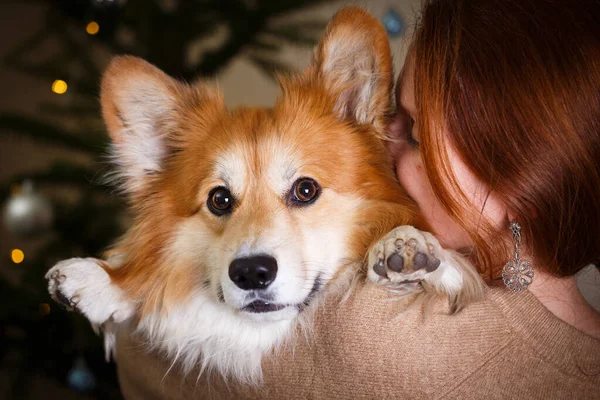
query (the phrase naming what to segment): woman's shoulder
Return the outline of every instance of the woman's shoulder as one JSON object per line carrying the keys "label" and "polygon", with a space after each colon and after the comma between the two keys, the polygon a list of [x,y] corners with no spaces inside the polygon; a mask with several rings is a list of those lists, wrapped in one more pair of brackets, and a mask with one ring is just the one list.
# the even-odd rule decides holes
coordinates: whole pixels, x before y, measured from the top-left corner
{"label": "woman's shoulder", "polygon": [[[561,394],[578,393],[580,398],[593,397],[600,386],[600,342],[555,318],[531,293],[512,293],[500,288],[489,289],[484,300],[469,306],[457,314],[451,315],[441,302],[427,303],[419,298],[395,299],[382,288],[365,287],[354,294],[346,303],[330,304],[316,318],[316,331],[311,344],[296,349],[295,358],[282,363],[306,365],[309,359],[314,373],[311,379],[312,388],[319,388],[318,396],[335,397],[336,393],[369,393],[377,397],[389,397],[404,392],[413,397],[429,398],[433,395],[466,398],[481,398],[483,393],[494,393],[501,377],[508,382],[518,380],[503,397],[521,393],[536,397],[544,392],[554,398]],[[523,377],[524,371],[535,378],[530,380]],[[277,363],[279,368],[283,367],[280,359]]]}
{"label": "woman's shoulder", "polygon": [[[398,298],[381,288],[366,286],[352,295],[345,303],[329,303],[316,317],[315,332],[311,340],[296,346],[293,358],[284,361],[275,357],[277,369],[289,364],[305,365],[309,359],[314,372],[311,385],[319,398],[335,397],[340,393],[386,398],[399,393],[410,393],[412,397],[430,398],[434,394],[443,393],[481,368],[514,339],[514,332],[502,309],[489,294],[485,299],[466,308],[459,313],[450,315],[447,306],[440,301],[428,300],[421,296],[406,298]],[[267,365],[266,378],[270,371]]]}
{"label": "woman's shoulder", "polygon": [[352,349],[361,355],[378,359],[395,358],[402,355],[419,357],[425,369],[440,362],[427,363],[433,360],[465,360],[493,353],[499,344],[510,339],[511,327],[496,299],[488,293],[484,300],[473,304],[456,314],[450,314],[447,306],[444,302],[421,295],[410,297],[399,297],[382,288],[368,285],[360,289],[345,302],[328,304],[316,318],[317,336],[317,346],[322,344],[325,351],[334,343],[340,343],[334,348]]}
{"label": "woman's shoulder", "polygon": [[128,335],[121,336],[118,351],[119,376],[127,398],[147,398],[150,393],[161,393],[160,398],[201,398],[209,392],[212,398],[281,398],[294,399],[317,398],[422,398],[441,397],[456,398],[509,397],[556,398],[563,397],[594,398],[600,386],[599,342],[559,321],[529,293],[513,294],[501,289],[489,289],[485,299],[451,316],[441,302],[422,302],[420,297],[398,299],[382,288],[366,286],[354,292],[345,302],[329,301],[322,305],[308,329],[300,330],[296,338],[263,361],[264,383],[255,389],[204,377],[187,379],[176,372],[177,367],[166,373],[170,365],[151,354],[142,353]]}

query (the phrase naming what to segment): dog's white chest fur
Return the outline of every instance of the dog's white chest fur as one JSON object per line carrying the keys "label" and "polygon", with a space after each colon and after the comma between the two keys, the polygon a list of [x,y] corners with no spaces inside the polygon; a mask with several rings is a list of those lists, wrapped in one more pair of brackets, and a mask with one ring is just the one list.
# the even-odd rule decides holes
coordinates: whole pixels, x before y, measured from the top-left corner
{"label": "dog's white chest fur", "polygon": [[261,359],[265,353],[281,344],[288,337],[295,326],[297,319],[288,319],[277,321],[257,321],[236,315],[236,312],[221,304],[216,303],[200,292],[189,303],[181,305],[166,315],[149,315],[142,320],[138,328],[161,350],[166,351],[168,358],[181,365],[185,373],[190,373],[198,366],[198,373],[215,371],[223,375],[236,378],[247,383],[255,383],[261,380]]}

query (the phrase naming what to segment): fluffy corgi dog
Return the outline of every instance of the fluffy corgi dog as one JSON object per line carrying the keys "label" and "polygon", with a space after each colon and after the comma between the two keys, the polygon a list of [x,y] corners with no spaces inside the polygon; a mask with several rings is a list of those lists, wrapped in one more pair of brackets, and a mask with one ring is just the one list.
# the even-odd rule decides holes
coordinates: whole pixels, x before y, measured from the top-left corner
{"label": "fluffy corgi dog", "polygon": [[261,379],[261,357],[292,337],[301,323],[310,328],[310,314],[327,295],[347,293],[351,282],[369,277],[374,282],[409,291],[427,289],[448,297],[456,309],[481,295],[483,285],[477,274],[453,252],[442,249],[433,237],[410,226],[426,229],[417,209],[398,184],[385,144],[385,128],[391,111],[393,79],[391,55],[385,30],[375,18],[359,8],[342,9],[330,22],[309,66],[303,73],[279,78],[282,94],[272,109],[244,108],[227,110],[217,89],[202,81],[191,84],[178,82],[146,62],[133,57],[117,57],[106,70],[101,87],[102,112],[112,140],[112,155],[117,165],[120,184],[129,197],[134,223],[106,260],[74,259],[61,262],[48,272],[49,291],[57,301],[80,312],[104,332],[109,351],[119,323],[132,323],[150,346],[161,351],[188,372],[197,367],[254,384]]}

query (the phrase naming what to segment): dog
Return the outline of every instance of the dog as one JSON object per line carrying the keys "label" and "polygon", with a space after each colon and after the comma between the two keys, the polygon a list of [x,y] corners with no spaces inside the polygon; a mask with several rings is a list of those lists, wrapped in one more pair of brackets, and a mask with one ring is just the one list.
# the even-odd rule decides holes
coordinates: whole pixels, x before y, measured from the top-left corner
{"label": "dog", "polygon": [[373,17],[361,8],[347,7],[338,12],[328,26],[306,71],[278,79],[283,92],[272,109],[246,108],[227,110],[219,92],[205,80],[190,84],[178,82],[139,58],[124,56],[112,60],[101,83],[101,108],[112,142],[112,156],[117,166],[120,186],[129,198],[134,219],[131,227],[105,259],[77,258],[60,262],[47,273],[50,294],[58,302],[85,315],[95,327],[104,331],[107,354],[113,349],[115,332],[122,323],[133,324],[148,344],[182,367],[185,374],[196,367],[254,385],[261,380],[261,358],[295,336],[299,325],[310,330],[311,316],[325,298],[347,294],[353,283],[366,280],[407,292],[425,290],[445,296],[455,310],[481,296],[483,286],[475,270],[456,253],[442,249],[427,228],[415,205],[398,184],[386,146],[386,126],[392,113],[393,72],[391,54],[385,28]]}

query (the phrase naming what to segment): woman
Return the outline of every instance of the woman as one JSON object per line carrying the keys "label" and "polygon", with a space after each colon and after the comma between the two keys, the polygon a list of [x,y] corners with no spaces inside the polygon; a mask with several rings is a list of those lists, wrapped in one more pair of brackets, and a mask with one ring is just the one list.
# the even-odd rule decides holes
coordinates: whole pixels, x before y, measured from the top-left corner
{"label": "woman", "polygon": [[531,262],[534,273],[525,276],[522,292],[516,293],[510,270],[505,280],[509,287],[492,287],[486,299],[453,316],[438,312],[426,314],[417,306],[404,311],[407,305],[386,301],[384,292],[368,286],[342,306],[331,306],[320,315],[312,345],[299,344],[293,353],[265,363],[265,386],[255,393],[231,387],[227,390],[196,386],[194,379],[183,384],[176,374],[161,381],[166,371],[140,353],[118,359],[122,388],[128,398],[228,397],[295,398],[598,398],[600,391],[600,314],[584,301],[572,276],[588,264],[600,261],[600,2],[589,0],[438,0],[425,3],[405,68],[397,84],[398,114],[390,128],[394,140],[392,147],[399,180],[418,204],[444,246],[464,251],[491,283],[499,282],[505,262],[514,257]]}
{"label": "woman", "polygon": [[600,262],[600,59],[600,3],[596,1],[453,1],[434,1],[426,6],[404,71],[397,84],[397,117],[389,128],[397,143],[392,146],[399,181],[424,212],[440,241],[447,247],[469,251],[480,272],[490,279],[499,277],[506,262],[513,257],[514,247],[509,221],[518,222],[522,234],[521,259],[529,259],[536,273],[528,290],[559,318],[589,335],[600,338],[600,315],[587,304],[576,287],[573,275],[589,264]]}

